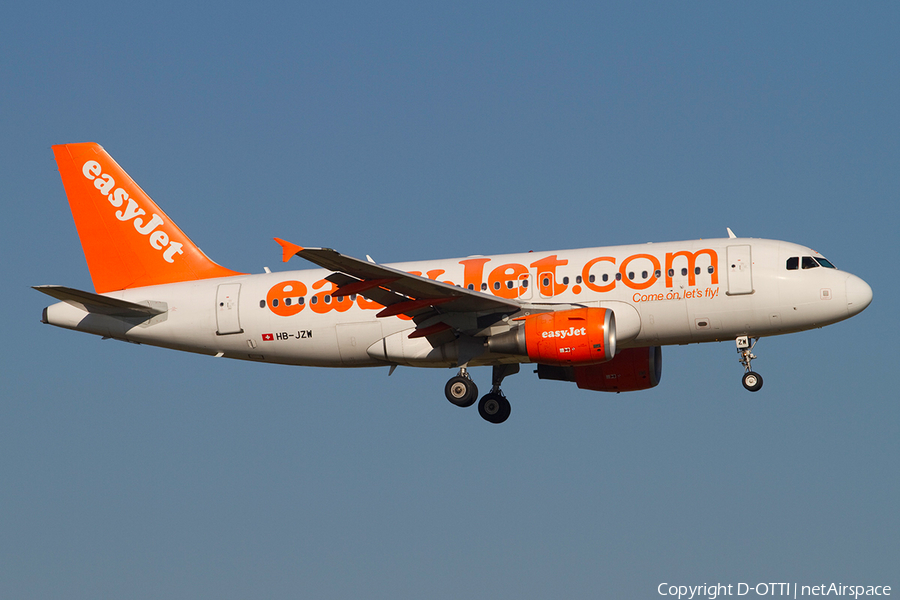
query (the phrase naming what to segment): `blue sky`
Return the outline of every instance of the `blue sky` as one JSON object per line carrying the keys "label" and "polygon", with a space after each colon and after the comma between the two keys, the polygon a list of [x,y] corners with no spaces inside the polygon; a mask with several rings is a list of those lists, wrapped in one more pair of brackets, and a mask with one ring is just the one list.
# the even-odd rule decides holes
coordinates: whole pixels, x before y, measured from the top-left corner
{"label": "blue sky", "polygon": [[[7,315],[0,408],[0,596],[12,598],[544,598],[655,597],[659,583],[836,582],[900,587],[900,479],[895,347],[900,171],[900,9],[894,3],[624,4],[459,3],[440,7],[418,3],[150,5],[87,2],[64,7],[42,2],[5,8],[0,27],[0,186],[4,211],[0,244]],[[767,386],[755,396],[744,392],[733,343],[666,347],[661,386],[636,394],[603,395],[541,380],[527,369],[503,383],[514,407],[510,420],[499,428],[447,403],[442,392],[449,370],[328,370],[246,364],[112,342],[39,324],[46,299],[29,285],[92,286],[49,146],[80,141],[100,142],[212,259],[238,271],[284,270],[275,237],[390,261],[725,236],[726,226],[743,236],[783,239],[811,246],[873,286],[874,302],[862,315],[825,329],[761,341],[755,354]],[[486,389],[490,372],[476,369],[475,379]]]}

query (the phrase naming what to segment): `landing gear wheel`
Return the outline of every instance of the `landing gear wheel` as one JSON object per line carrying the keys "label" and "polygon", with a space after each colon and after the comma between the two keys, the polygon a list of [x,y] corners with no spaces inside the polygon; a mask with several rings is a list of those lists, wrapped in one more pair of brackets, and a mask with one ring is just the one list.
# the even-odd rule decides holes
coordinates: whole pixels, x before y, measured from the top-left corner
{"label": "landing gear wheel", "polygon": [[747,371],[742,378],[742,384],[748,391],[755,392],[759,390],[763,385],[763,378],[758,374],[752,371]]}
{"label": "landing gear wheel", "polygon": [[751,342],[750,336],[746,335],[736,337],[736,347],[740,357],[739,361],[743,366],[745,370],[742,380],[742,384],[748,391],[755,392],[762,388],[763,382],[763,378],[757,373],[752,370],[751,363],[752,359],[758,358],[752,352],[753,348],[759,340],[758,336]]}
{"label": "landing gear wheel", "polygon": [[454,405],[465,408],[473,405],[477,399],[478,395],[477,387],[473,381],[466,376],[458,375],[450,379],[445,386],[445,394],[448,400]]}
{"label": "landing gear wheel", "polygon": [[498,393],[491,392],[485,395],[480,401],[478,407],[478,411],[482,418],[491,423],[497,424],[502,423],[507,420],[511,412],[511,408],[510,404],[506,398]]}

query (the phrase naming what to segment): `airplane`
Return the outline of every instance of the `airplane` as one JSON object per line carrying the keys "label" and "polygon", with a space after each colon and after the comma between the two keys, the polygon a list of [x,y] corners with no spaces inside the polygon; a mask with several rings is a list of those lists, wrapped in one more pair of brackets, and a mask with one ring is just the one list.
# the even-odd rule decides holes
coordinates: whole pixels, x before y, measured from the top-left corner
{"label": "airplane", "polygon": [[[75,143],[52,147],[90,272],[94,293],[57,285],[34,286],[39,291],[61,301],[43,309],[42,323],[114,339],[221,357],[267,363],[327,367],[389,367],[389,375],[399,366],[457,369],[445,386],[445,398],[460,408],[478,403],[479,416],[492,424],[507,421],[512,407],[500,388],[504,378],[518,372],[522,364],[534,363],[538,378],[574,383],[581,389],[614,393],[654,388],[661,381],[661,346],[734,340],[743,370],[742,385],[752,393],[762,388],[763,378],[752,369],[753,349],[760,338],[822,327],[854,316],[871,304],[872,288],[859,277],[838,269],[822,255],[808,247],[782,241],[737,237],[729,228],[727,238],[445,259],[385,265],[344,255],[332,249],[303,247],[276,237],[284,263],[297,256],[317,267],[296,271],[249,274],[228,270],[209,259],[97,143]],[[481,398],[468,369],[478,366],[492,366],[491,390]]]}

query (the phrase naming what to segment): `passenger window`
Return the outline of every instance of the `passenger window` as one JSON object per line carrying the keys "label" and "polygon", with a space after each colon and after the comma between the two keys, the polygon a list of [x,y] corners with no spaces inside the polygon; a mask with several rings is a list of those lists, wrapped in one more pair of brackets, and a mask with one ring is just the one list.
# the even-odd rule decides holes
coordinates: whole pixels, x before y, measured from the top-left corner
{"label": "passenger window", "polygon": [[580,275],[578,276],[576,276],[576,284],[581,284],[582,282],[582,276]]}
{"label": "passenger window", "polygon": [[266,302],[265,300],[261,300],[260,303],[260,308],[265,308],[266,304]]}
{"label": "passenger window", "polygon": [[802,259],[802,269],[808,269],[815,268],[819,266],[813,257],[808,256],[804,256]]}
{"label": "passenger window", "polygon": [[608,274],[603,274],[602,276],[602,280],[603,282],[607,282],[609,278]]}
{"label": "passenger window", "polygon": [[661,277],[662,273],[661,274],[661,270],[657,269],[655,272],[655,276],[657,279]]}
{"label": "passenger window", "polygon": [[695,271],[694,269],[695,275],[699,275],[701,272],[701,268],[699,267],[695,267]]}
{"label": "passenger window", "polygon": [[797,270],[799,266],[799,257],[792,257],[787,259],[786,266],[786,270]]}
{"label": "passenger window", "polygon": [[681,270],[681,274],[682,276],[686,276],[688,273],[688,272],[687,268],[682,268]]}
{"label": "passenger window", "polygon": [[671,267],[668,271],[668,276],[670,277],[674,276],[674,269],[671,269]]}
{"label": "passenger window", "polygon": [[707,268],[709,274],[710,274],[714,273],[715,269],[712,265]]}
{"label": "passenger window", "polygon": [[292,303],[292,299],[290,298],[286,298],[285,301],[284,300],[286,306],[290,306]]}
{"label": "passenger window", "polygon": [[564,285],[568,285],[569,283],[569,277],[567,276],[565,277],[563,277],[563,283]]}

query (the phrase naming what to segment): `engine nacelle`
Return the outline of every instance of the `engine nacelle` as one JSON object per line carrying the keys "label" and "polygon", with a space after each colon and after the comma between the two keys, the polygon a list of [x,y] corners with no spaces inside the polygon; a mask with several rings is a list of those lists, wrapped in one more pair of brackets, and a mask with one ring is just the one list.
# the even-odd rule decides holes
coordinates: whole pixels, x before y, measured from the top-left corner
{"label": "engine nacelle", "polygon": [[642,390],[655,387],[661,379],[662,360],[660,346],[645,348],[631,348],[620,351],[612,360],[601,364],[568,367],[539,364],[537,370],[539,378],[575,382],[579,388],[596,391],[617,392]]}
{"label": "engine nacelle", "polygon": [[524,355],[535,362],[548,365],[592,365],[611,360],[616,353],[616,333],[614,312],[610,309],[589,307],[555,312],[541,313],[524,318],[524,324],[510,331],[487,338],[488,351],[499,353]]}

